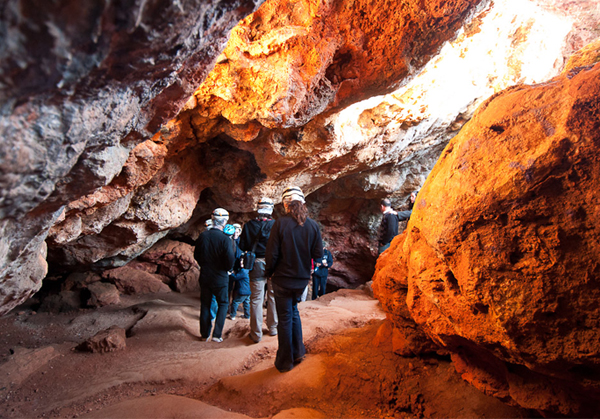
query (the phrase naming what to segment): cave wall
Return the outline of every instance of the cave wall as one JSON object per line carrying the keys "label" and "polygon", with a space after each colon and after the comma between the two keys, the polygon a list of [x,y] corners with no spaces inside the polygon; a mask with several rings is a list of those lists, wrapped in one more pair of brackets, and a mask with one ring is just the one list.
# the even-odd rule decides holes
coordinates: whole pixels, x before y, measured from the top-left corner
{"label": "cave wall", "polygon": [[[47,270],[45,240],[50,228],[59,221],[65,205],[90,194],[119,176],[123,177],[122,168],[130,159],[131,150],[154,134],[163,123],[176,115],[213,66],[216,58],[225,46],[231,28],[259,5],[260,1],[178,1],[159,0],[136,2],[79,1],[39,2],[24,0],[8,0],[1,4],[0,36],[3,40],[0,50],[0,134],[2,141],[0,156],[0,232],[0,312],[4,313],[39,289]],[[108,208],[100,215],[107,219]],[[101,229],[102,220],[94,226]],[[111,206],[124,206],[122,201]]]}
{"label": "cave wall", "polygon": [[[168,2],[61,4],[34,8],[32,1],[5,1],[0,29],[10,41],[2,51],[2,146],[0,267],[4,313],[39,289],[49,262],[55,271],[116,268],[139,256],[163,237],[195,237],[200,223],[216,205],[226,207],[239,222],[251,218],[257,198],[265,194],[276,199],[291,182],[301,186],[340,263],[331,273],[336,286],[354,286],[367,280],[375,261],[375,232],[378,223],[376,202],[389,195],[397,208],[405,203],[409,193],[422,185],[444,146],[452,138],[486,97],[515,83],[543,81],[560,70],[567,55],[595,36],[593,2],[530,2],[517,8],[514,1],[401,2],[393,7],[385,2],[268,2],[229,32],[239,20],[259,7],[259,2]],[[482,72],[471,71],[475,66],[455,67],[469,56],[490,59]],[[491,23],[497,17],[511,23],[503,32]],[[376,101],[350,105],[366,97],[386,93]],[[544,65],[536,74],[529,63],[543,59]],[[460,97],[445,110],[433,105]],[[539,36],[551,27],[553,35],[540,43]],[[494,53],[481,54],[486,44]],[[441,89],[455,84],[455,91]],[[443,92],[441,101],[433,92]]]}
{"label": "cave wall", "polygon": [[374,289],[390,316],[395,327],[402,330],[416,327],[427,336],[412,333],[414,345],[407,341],[406,349],[415,353],[437,350],[423,343],[426,336],[442,350],[450,351],[457,370],[467,380],[483,391],[510,403],[541,412],[545,416],[563,415],[580,417],[597,416],[600,397],[600,329],[598,300],[600,296],[598,242],[600,159],[600,66],[597,54],[600,46],[597,42],[576,57],[562,75],[543,84],[510,88],[487,100],[445,149],[422,189],[405,233],[394,240],[389,252],[378,261]]}

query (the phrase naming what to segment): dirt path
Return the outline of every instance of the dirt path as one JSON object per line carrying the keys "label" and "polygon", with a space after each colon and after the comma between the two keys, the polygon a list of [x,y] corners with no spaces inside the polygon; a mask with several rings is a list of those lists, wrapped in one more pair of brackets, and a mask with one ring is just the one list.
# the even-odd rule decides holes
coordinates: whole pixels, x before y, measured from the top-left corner
{"label": "dirt path", "polygon": [[[0,417],[8,417],[212,417],[373,417],[524,417],[524,412],[510,408],[480,393],[462,381],[446,359],[402,358],[392,353],[391,344],[374,345],[375,336],[385,317],[376,300],[359,290],[343,290],[300,305],[304,337],[308,352],[306,360],[289,373],[281,374],[272,366],[277,347],[277,338],[266,335],[258,345],[248,339],[248,320],[226,321],[224,343],[202,342],[198,339],[199,300],[197,296],[173,293],[125,299],[121,306],[56,315],[41,313],[34,314],[25,307],[17,310],[0,320],[3,333],[0,339]],[[126,350],[105,354],[94,354],[75,350],[77,344],[114,324],[129,330]]]}

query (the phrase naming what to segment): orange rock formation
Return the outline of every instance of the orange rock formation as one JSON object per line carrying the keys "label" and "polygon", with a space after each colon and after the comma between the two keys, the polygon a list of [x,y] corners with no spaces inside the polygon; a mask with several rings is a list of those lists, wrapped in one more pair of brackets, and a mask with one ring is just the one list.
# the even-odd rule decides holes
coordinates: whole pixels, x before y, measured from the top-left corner
{"label": "orange rock formation", "polygon": [[446,148],[421,191],[407,230],[378,262],[374,288],[397,328],[410,327],[407,311],[421,329],[443,349],[450,350],[457,369],[466,379],[482,390],[505,401],[553,415],[594,415],[600,400],[600,322],[598,302],[600,298],[600,261],[599,257],[600,219],[600,63],[593,66],[575,68],[544,84],[511,88],[489,99]]}

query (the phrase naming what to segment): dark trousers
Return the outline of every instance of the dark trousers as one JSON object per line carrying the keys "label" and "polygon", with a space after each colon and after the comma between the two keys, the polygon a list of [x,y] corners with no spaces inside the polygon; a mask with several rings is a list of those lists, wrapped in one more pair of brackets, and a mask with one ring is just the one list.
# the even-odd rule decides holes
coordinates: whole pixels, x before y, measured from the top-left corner
{"label": "dark trousers", "polygon": [[282,372],[291,370],[297,362],[303,358],[306,352],[302,336],[302,327],[297,304],[300,300],[305,287],[298,289],[290,289],[278,286],[277,284],[272,283],[275,299],[276,309],[278,317],[278,350],[276,355],[275,364],[276,368]]}
{"label": "dark trousers", "polygon": [[326,292],[327,275],[323,276],[313,274],[312,278],[313,280],[312,294],[312,298],[313,300],[317,299],[318,296],[323,296]]}
{"label": "dark trousers", "polygon": [[217,299],[218,307],[213,335],[213,337],[218,338],[222,337],[222,332],[226,317],[228,308],[228,286],[216,287],[205,285],[201,285],[201,291],[200,330],[201,336],[206,339],[210,336],[212,325],[211,304],[214,295]]}

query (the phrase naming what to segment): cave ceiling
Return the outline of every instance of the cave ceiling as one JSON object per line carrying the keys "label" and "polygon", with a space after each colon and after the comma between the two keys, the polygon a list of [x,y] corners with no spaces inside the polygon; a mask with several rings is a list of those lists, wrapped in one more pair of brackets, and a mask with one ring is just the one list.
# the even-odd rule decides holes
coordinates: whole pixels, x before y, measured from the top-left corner
{"label": "cave ceiling", "polygon": [[292,183],[305,189],[309,205],[341,263],[335,280],[341,286],[352,286],[368,280],[374,266],[378,200],[387,195],[400,207],[410,192],[422,186],[446,144],[487,98],[513,85],[543,83],[560,73],[570,55],[599,37],[600,12],[595,1],[351,1],[143,1],[128,6],[98,0],[90,2],[63,1],[40,6],[29,0],[4,1],[0,34],[7,41],[0,50],[0,132],[3,138],[0,158],[2,193],[0,197],[0,310],[3,314],[38,290],[49,270],[101,269],[122,265],[141,254],[165,236],[195,236],[198,223],[216,206],[226,207],[240,221],[248,220],[260,195],[267,195],[278,201],[281,191]]}

